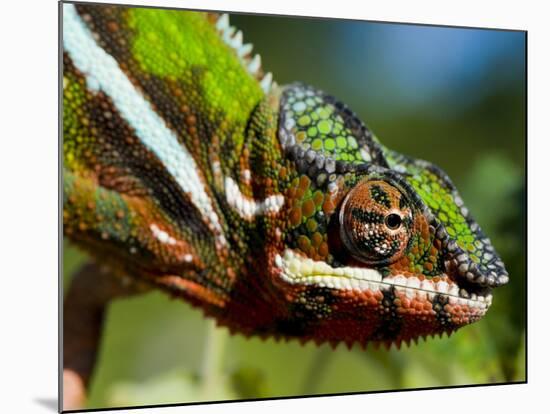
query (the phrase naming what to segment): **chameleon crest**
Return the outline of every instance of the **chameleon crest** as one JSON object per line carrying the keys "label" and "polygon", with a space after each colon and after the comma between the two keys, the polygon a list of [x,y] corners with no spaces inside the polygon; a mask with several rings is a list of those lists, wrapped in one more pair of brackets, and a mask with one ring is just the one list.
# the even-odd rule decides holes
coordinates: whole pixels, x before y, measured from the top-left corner
{"label": "chameleon crest", "polygon": [[482,318],[492,302],[492,289],[509,281],[504,265],[466,207],[448,176],[433,164],[409,158],[385,147],[346,105],[324,92],[302,83],[279,86],[262,69],[259,55],[252,56],[252,46],[243,42],[243,34],[230,25],[227,15],[108,6],[64,4],[63,13],[64,235],[122,274],[185,299],[233,331],[249,335],[284,337],[308,341],[365,345],[369,342],[401,343],[423,336],[452,331]]}

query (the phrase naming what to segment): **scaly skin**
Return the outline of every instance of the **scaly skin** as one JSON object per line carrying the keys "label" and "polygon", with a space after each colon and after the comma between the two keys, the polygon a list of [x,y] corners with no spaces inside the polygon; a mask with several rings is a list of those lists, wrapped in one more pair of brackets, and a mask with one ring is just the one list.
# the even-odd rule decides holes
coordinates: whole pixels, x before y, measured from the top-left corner
{"label": "scaly skin", "polygon": [[449,332],[483,317],[492,302],[491,289],[508,282],[503,263],[468,212],[450,179],[433,164],[409,158],[385,148],[348,107],[325,93],[300,83],[279,88],[266,74],[225,16],[190,12],[89,5],[64,5],[64,235],[120,272],[185,299],[233,331],[248,335],[272,336],[335,343],[372,342],[399,343],[427,335]]}

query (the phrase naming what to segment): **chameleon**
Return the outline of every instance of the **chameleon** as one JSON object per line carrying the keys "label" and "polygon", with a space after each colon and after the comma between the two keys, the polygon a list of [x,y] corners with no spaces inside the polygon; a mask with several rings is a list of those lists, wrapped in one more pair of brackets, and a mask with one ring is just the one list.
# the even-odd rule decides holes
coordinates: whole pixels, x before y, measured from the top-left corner
{"label": "chameleon", "polygon": [[[492,290],[509,282],[507,270],[491,243],[467,209],[454,184],[442,169],[427,161],[412,158],[387,148],[347,105],[331,95],[305,83],[277,84],[249,43],[243,43],[243,33],[231,25],[227,14],[117,6],[64,3],[62,7],[63,179],[63,235],[123,278],[187,301],[233,333],[333,344],[407,344],[421,337],[452,332],[483,317],[492,303]],[[80,293],[69,291],[66,301],[91,296],[101,277],[95,272]],[[64,313],[66,319],[80,315]]]}

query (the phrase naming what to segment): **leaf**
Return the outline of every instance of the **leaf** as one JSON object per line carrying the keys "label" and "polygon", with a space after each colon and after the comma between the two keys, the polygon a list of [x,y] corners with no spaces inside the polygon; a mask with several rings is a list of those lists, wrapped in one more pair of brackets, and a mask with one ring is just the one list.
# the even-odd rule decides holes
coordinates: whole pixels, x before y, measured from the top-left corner
{"label": "leaf", "polygon": [[230,381],[226,378],[221,380],[219,386],[214,393],[205,394],[201,383],[197,378],[190,374],[179,371],[170,371],[141,382],[120,382],[113,385],[110,389],[107,400],[109,406],[128,406],[195,402],[202,401],[223,400],[234,399],[236,396],[232,390]]}

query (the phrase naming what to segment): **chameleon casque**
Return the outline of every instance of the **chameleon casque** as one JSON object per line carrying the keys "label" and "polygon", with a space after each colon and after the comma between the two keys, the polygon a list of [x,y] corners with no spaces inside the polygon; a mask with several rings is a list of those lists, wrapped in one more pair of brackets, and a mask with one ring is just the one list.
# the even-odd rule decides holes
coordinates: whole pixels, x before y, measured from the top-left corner
{"label": "chameleon casque", "polygon": [[[77,4],[63,4],[63,224],[65,236],[117,273],[146,286],[157,287],[198,307],[220,324],[245,335],[273,336],[307,341],[354,344],[408,342],[422,336],[451,332],[484,316],[492,302],[491,290],[509,281],[504,265],[466,207],[447,175],[433,164],[404,156],[385,147],[347,106],[329,94],[302,83],[279,87],[262,68],[259,58],[224,14]],[[78,293],[69,292],[66,301]]]}

